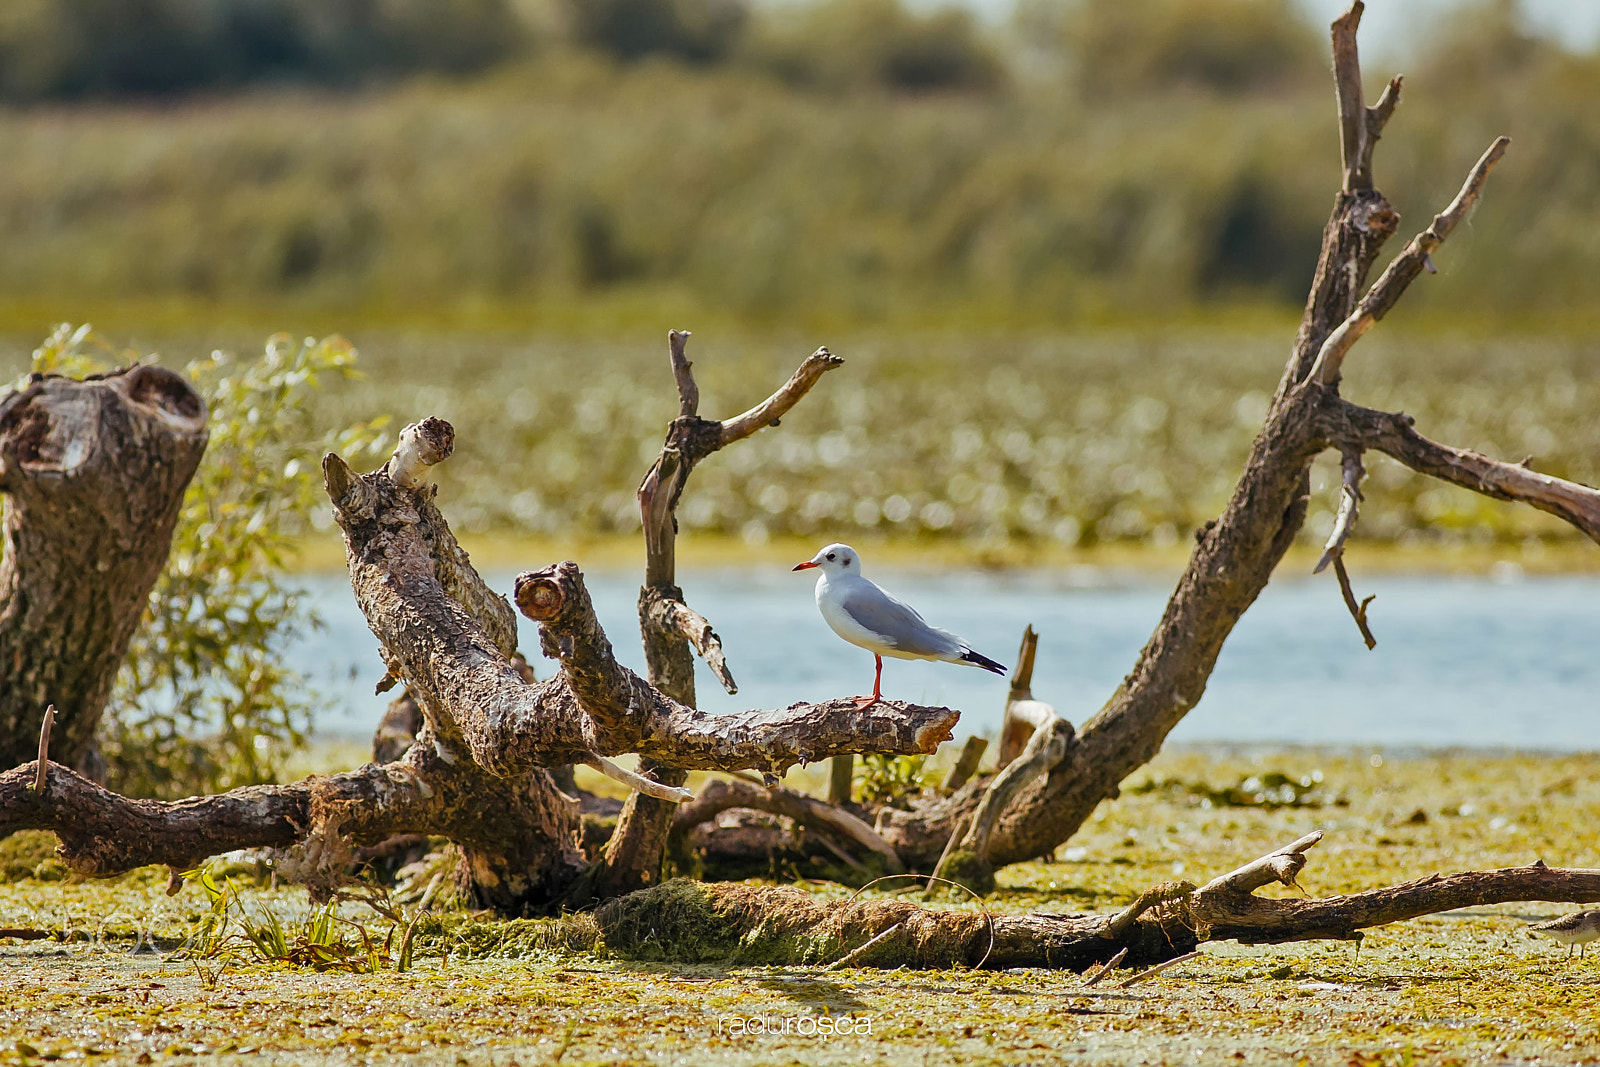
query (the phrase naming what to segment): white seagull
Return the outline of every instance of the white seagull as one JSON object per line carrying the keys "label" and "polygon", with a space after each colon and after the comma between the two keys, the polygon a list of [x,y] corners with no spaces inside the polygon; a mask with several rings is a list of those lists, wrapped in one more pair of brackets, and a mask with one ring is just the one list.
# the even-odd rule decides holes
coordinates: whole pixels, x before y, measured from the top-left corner
{"label": "white seagull", "polygon": [[816,602],[825,621],[842,638],[875,654],[875,677],[872,695],[854,698],[862,709],[881,700],[882,657],[934,660],[973,665],[1003,676],[1008,668],[974,651],[956,635],[929,625],[912,607],[881,589],[861,574],[859,553],[847,545],[836,543],[824,547],[812,560],[795,565],[794,570],[820,569],[815,591]]}

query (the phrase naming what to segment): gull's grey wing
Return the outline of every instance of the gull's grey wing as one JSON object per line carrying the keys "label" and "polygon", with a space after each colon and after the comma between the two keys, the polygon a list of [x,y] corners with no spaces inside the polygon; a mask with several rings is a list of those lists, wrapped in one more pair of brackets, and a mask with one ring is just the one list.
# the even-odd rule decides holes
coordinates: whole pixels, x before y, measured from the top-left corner
{"label": "gull's grey wing", "polygon": [[841,609],[860,625],[883,638],[897,650],[919,657],[937,657],[959,655],[963,645],[955,635],[931,626],[909,605],[867,582],[863,582],[840,602]]}

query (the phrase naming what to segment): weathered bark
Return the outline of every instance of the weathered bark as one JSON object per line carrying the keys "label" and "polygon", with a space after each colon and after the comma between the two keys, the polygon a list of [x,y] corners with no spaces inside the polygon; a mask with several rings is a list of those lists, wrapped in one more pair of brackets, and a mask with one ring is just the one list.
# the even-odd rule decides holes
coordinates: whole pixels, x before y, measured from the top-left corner
{"label": "weathered bark", "polygon": [[0,765],[14,765],[32,757],[47,704],[58,709],[52,745],[59,761],[74,764],[90,749],[116,675],[168,553],[184,494],[207,443],[207,409],[200,395],[178,375],[157,366],[136,366],[79,381],[52,375],[36,375],[27,386],[0,399],[0,494],[4,494],[4,546],[0,566]]}

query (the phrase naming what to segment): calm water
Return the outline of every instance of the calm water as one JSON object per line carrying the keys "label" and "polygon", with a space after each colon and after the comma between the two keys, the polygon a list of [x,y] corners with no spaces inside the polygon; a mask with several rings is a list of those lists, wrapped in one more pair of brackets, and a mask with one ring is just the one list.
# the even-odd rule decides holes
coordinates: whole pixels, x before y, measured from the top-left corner
{"label": "calm water", "polygon": [[[1275,580],[1229,638],[1203,699],[1172,735],[1173,740],[1389,746],[1470,746],[1593,751],[1600,744],[1600,578],[1356,578],[1360,595],[1377,594],[1369,612],[1378,647],[1367,652],[1329,574],[1316,579]],[[1092,715],[1123,677],[1162,612],[1170,585],[1087,570],[1062,572],[928,574],[878,571],[870,576],[991,657],[1011,665],[1025,623],[1042,634],[1033,691],[1076,723]],[[730,697],[702,667],[698,681],[700,704],[711,711],[774,706],[871,691],[872,656],[835,638],[814,608],[811,576],[775,569],[687,573],[682,583],[691,605],[711,619],[722,637],[740,693]],[[301,644],[296,654],[331,704],[317,728],[328,733],[370,734],[385,703],[371,692],[382,671],[372,638],[342,578],[329,577],[309,582],[329,630]],[[997,728],[1006,691],[1006,680],[969,667],[888,660],[883,681],[886,696],[962,709],[957,735]],[[636,618],[637,575],[599,572],[587,577],[598,611],[623,662],[643,673]],[[494,588],[510,591],[512,572],[489,574]],[[522,648],[537,648],[531,624],[523,620]],[[534,667],[545,677],[553,665],[539,660]]]}

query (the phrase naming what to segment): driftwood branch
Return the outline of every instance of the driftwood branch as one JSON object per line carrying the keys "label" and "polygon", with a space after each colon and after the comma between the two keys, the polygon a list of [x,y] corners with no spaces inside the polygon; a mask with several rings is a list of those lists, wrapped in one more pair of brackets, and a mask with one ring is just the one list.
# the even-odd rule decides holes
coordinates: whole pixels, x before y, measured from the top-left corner
{"label": "driftwood branch", "polygon": [[[1331,45],[1334,58],[1336,95],[1340,127],[1340,140],[1344,193],[1371,189],[1370,154],[1366,146],[1368,132],[1367,109],[1364,102],[1356,34],[1365,7],[1361,0],[1356,0],[1346,12],[1331,24]],[[1361,167],[1364,159],[1368,164],[1366,171]]]}
{"label": "driftwood branch", "polygon": [[966,784],[977,771],[983,755],[988,745],[988,739],[978,735],[971,735],[967,739],[957,760],[952,766],[942,785],[943,790],[951,792]]}
{"label": "driftwood branch", "polygon": [[1322,939],[1358,940],[1360,930],[1458,908],[1516,901],[1591,903],[1600,900],[1600,870],[1548,868],[1541,863],[1492,871],[1470,871],[1448,876],[1433,875],[1396,886],[1318,899],[1300,900],[1263,898],[1253,895],[1253,889],[1275,882],[1292,886],[1307,862],[1305,852],[1322,839],[1317,831],[1196,890],[1189,898],[1186,910],[1202,940],[1233,940],[1253,944]]}
{"label": "driftwood branch", "polygon": [[[695,465],[718,449],[771,423],[803,397],[822,372],[841,362],[822,351],[806,361],[784,387],[750,413],[737,417],[732,433],[726,424],[699,417],[700,394],[686,350],[689,331],[669,331],[669,359],[679,400],[679,415],[669,425],[662,449],[637,490],[646,552],[645,579],[637,602],[649,683],[667,697],[692,709],[696,701],[694,655],[698,654],[729,694],[738,692],[720,640],[708,621],[689,608],[676,580],[675,547],[677,531],[676,508]],[[657,880],[674,815],[670,804],[635,795],[628,798],[602,856],[574,891],[572,906],[587,903],[586,893],[597,899],[651,884]],[[644,759],[640,766],[669,788],[682,786],[686,772],[668,759]]]}
{"label": "driftwood branch", "polygon": [[[1030,685],[1039,635],[1029,625],[1025,630],[1010,688],[1002,734],[1001,769],[985,787],[962,837],[946,847],[934,872],[935,877],[951,879],[979,893],[989,893],[994,886],[990,841],[998,819],[1023,789],[1051,773],[1066,757],[1074,741],[1073,725],[1056,715],[1054,707],[1033,699]],[[1022,749],[1011,759],[1006,747],[1020,727],[1031,730]]]}
{"label": "driftwood branch", "polygon": [[738,689],[727,663],[720,637],[716,634],[709,621],[691,609],[680,599],[665,593],[658,587],[646,587],[641,593],[639,610],[644,627],[664,635],[675,636],[688,641],[729,694],[736,694]]}
{"label": "driftwood branch", "polygon": [[820,347],[807,358],[775,393],[753,408],[720,424],[718,448],[751,435],[763,427],[778,425],[779,419],[791,409],[811,388],[824,373],[842,364],[843,360],[829,352],[826,347]]}

